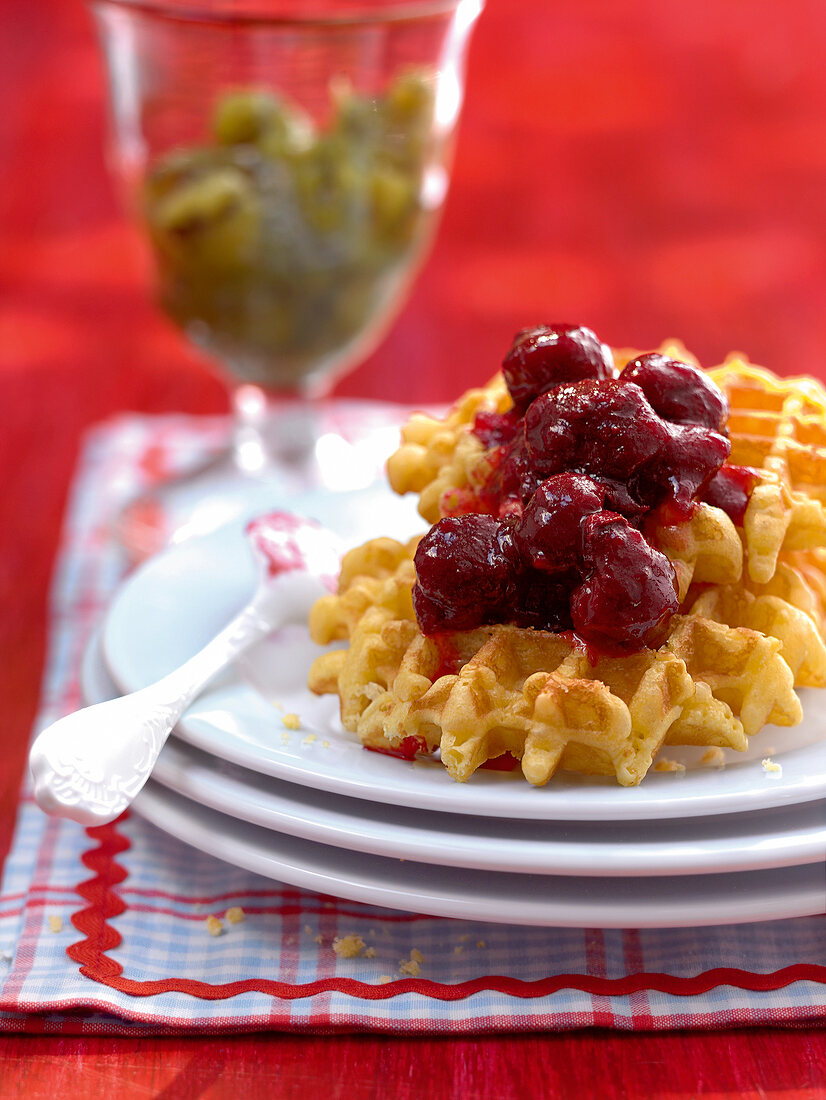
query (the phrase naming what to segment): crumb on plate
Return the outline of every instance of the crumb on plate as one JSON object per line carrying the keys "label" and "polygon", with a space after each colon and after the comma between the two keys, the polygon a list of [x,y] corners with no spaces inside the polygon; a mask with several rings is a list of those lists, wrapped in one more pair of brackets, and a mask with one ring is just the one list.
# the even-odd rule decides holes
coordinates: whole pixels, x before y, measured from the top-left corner
{"label": "crumb on plate", "polygon": [[725,755],[722,748],[715,746],[706,751],[702,756],[699,763],[704,766],[723,768],[725,764]]}
{"label": "crumb on plate", "polygon": [[668,773],[684,773],[686,769],[685,765],[673,760],[664,758],[656,762],[653,769],[655,772]]}
{"label": "crumb on plate", "polygon": [[767,774],[778,775],[778,776],[782,774],[782,765],[773,760],[768,756],[761,761],[762,768]]}
{"label": "crumb on plate", "polygon": [[290,730],[297,730],[301,728],[301,721],[299,716],[293,712],[287,712],[282,717],[282,721],[285,727]]}

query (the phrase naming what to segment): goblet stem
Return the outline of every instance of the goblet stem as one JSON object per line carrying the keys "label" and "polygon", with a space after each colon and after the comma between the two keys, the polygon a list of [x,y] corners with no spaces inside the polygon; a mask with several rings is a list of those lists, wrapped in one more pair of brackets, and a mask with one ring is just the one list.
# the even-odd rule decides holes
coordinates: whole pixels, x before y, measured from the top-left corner
{"label": "goblet stem", "polygon": [[315,445],[321,432],[318,408],[314,400],[296,394],[274,395],[255,385],[245,384],[233,388],[232,399],[235,416],[232,445],[234,460],[241,474],[251,477],[272,476],[298,488],[312,487],[320,481]]}
{"label": "goblet stem", "polygon": [[[338,416],[328,420],[328,408],[322,401],[296,395],[273,395],[253,385],[238,385],[231,393],[236,416],[226,449],[208,463],[147,490],[128,503],[115,519],[115,535],[134,561],[139,562],[168,544],[206,533],[227,522],[247,519],[276,508],[310,516],[337,531],[355,524],[362,509],[374,517],[376,507],[374,489],[387,457],[398,443],[396,426],[379,419],[371,427],[369,411],[359,402],[349,404],[347,418],[362,425],[354,440]],[[382,500],[383,512],[395,512],[406,522],[416,515],[413,502],[399,499]]]}

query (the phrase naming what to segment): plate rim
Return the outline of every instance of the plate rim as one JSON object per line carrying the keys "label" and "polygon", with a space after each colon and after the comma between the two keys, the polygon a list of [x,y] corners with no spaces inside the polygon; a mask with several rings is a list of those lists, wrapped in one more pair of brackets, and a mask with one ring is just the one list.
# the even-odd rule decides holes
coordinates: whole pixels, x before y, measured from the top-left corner
{"label": "plate rim", "polygon": [[[314,892],[321,892],[367,904],[442,917],[534,926],[621,928],[677,927],[748,923],[820,914],[826,907],[826,886],[812,865],[725,874],[609,880],[616,894],[606,896],[604,879],[596,900],[593,878],[582,879],[571,876],[534,876],[438,867],[351,852],[274,833],[191,802],[150,781],[133,804],[137,813],[161,830],[232,865]],[[331,859],[331,851],[345,867],[340,873],[321,870],[311,860]],[[449,888],[414,882],[421,867],[424,879],[449,880]],[[461,893],[461,882],[478,875],[477,893]],[[531,890],[524,895],[519,894],[520,878],[531,882]],[[367,862],[367,874],[349,866],[354,860]],[[625,897],[616,895],[617,884],[630,884]],[[500,893],[491,878],[507,878]],[[414,889],[405,888],[405,878],[413,879]],[[672,885],[673,895],[660,900],[656,894],[666,895]],[[726,885],[733,876],[738,883]]]}
{"label": "plate rim", "polygon": [[[333,806],[312,805],[313,796],[328,794],[268,777],[261,777],[285,789],[273,791],[248,785],[256,774],[225,763],[219,769],[208,765],[222,762],[174,738],[163,750],[152,774],[156,782],[203,806],[275,832],[364,853],[481,870],[595,877],[671,876],[718,873],[796,865],[826,859],[826,816],[821,826],[806,826],[800,832],[809,836],[795,840],[791,829],[782,856],[774,845],[772,858],[766,859],[765,842],[771,831],[739,837],[739,846],[708,852],[708,845],[725,845],[725,822],[759,818],[760,812],[706,818],[724,831],[715,836],[673,838],[660,845],[642,840],[601,841],[595,836],[573,844],[565,836],[548,841],[524,836],[512,843],[508,837],[492,836],[489,829],[474,849],[467,846],[471,823],[479,819],[468,815],[441,814],[440,826],[462,823],[466,828],[459,833],[391,820],[396,808],[389,807],[390,818],[360,831],[365,804],[348,796],[332,795]],[[102,663],[99,629],[86,646],[80,672],[81,688],[87,705],[119,694]],[[588,823],[563,823],[563,832]],[[505,825],[508,821],[490,818],[483,821]],[[684,850],[675,867],[675,848]],[[349,802],[356,802],[351,814],[346,813]],[[243,774],[226,774],[228,767]],[[457,853],[454,846],[458,838],[462,842]],[[401,807],[408,816],[416,811]],[[805,814],[806,804],[795,808]],[[702,860],[696,853],[705,847]]]}

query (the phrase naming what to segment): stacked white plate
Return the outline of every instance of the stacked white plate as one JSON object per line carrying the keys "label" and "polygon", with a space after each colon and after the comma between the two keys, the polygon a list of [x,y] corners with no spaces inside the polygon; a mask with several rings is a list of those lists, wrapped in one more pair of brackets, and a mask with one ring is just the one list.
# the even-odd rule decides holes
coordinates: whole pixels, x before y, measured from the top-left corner
{"label": "stacked white plate", "polygon": [[[303,628],[291,627],[274,636],[204,693],[186,713],[134,808],[163,831],[231,863],[295,886],[398,909],[445,916],[536,925],[626,927],[720,924],[826,912],[826,693],[803,692],[804,723],[792,730],[767,727],[744,754],[727,752],[723,768],[701,763],[703,749],[672,749],[667,756],[686,765],[683,773],[650,773],[640,787],[627,789],[603,779],[558,775],[544,789],[531,788],[518,774],[482,770],[465,785],[455,784],[437,761],[407,762],[363,749],[338,723],[338,699],[314,696],[305,688],[307,668],[318,651]],[[239,525],[173,547],[145,564],[122,587],[85,658],[82,683],[89,702],[138,689],[170,671],[202,646],[247,600],[257,580]],[[308,508],[357,543],[377,529],[404,537],[417,527],[411,512],[378,489],[363,499],[356,519],[308,502]],[[299,715],[301,729],[287,729],[283,715]],[[763,768],[765,756],[780,765],[780,772]]]}

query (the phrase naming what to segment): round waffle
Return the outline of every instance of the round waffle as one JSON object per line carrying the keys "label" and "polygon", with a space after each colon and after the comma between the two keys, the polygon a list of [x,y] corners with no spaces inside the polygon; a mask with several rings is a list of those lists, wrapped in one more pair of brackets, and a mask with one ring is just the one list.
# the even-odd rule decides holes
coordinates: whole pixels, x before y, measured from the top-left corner
{"label": "round waffle", "polygon": [[756,586],[722,585],[693,590],[684,613],[674,618],[666,643],[657,650],[591,661],[564,636],[501,624],[429,639],[418,631],[411,598],[416,540],[406,544],[380,538],[350,552],[344,560],[339,594],[322,597],[309,618],[312,637],[320,644],[346,639],[349,646],[322,654],[311,667],[309,686],[315,693],[339,693],[343,725],[372,747],[396,749],[409,738],[426,751],[440,750],[443,764],[461,782],[487,761],[508,753],[519,761],[527,780],[543,785],[558,768],[596,774],[612,774],[623,785],[640,783],[663,744],[740,748],[768,722],[793,726],[802,716],[794,685],[826,685],[826,651],[814,616],[820,600],[800,570],[784,562],[779,581],[763,592]]}
{"label": "round waffle", "polygon": [[[317,693],[339,693],[343,724],[370,747],[438,752],[452,778],[464,782],[484,763],[510,753],[530,783],[544,785],[558,769],[613,776],[623,785],[639,784],[664,744],[740,748],[767,723],[794,725],[802,713],[794,686],[826,686],[826,648],[823,643],[825,578],[821,548],[826,542],[826,391],[811,379],[782,380],[734,355],[711,374],[730,402],[731,462],[752,467],[758,473],[741,528],[720,509],[702,502],[688,522],[656,526],[652,538],[674,566],[681,606],[661,647],[623,656],[591,656],[563,635],[499,624],[427,638],[418,630],[412,602],[416,540],[406,545],[378,538],[345,557],[338,595],[323,598],[312,611],[310,632],[320,644],[346,639],[348,646],[320,656],[312,667],[309,684]],[[472,428],[478,412],[507,412],[512,403],[502,376],[464,395],[443,419],[416,414],[402,430],[402,443],[387,465],[393,489],[420,493],[419,511],[430,522],[471,508],[490,480],[490,457]],[[662,353],[692,361],[680,344],[669,341]],[[619,366],[635,353],[616,352]]]}

